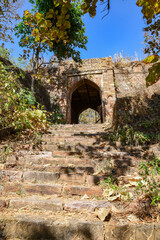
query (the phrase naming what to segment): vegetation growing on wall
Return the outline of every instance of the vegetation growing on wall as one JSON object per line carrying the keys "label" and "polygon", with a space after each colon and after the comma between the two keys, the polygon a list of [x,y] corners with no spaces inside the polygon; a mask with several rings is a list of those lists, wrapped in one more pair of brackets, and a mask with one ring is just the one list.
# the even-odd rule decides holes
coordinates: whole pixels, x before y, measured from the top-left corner
{"label": "vegetation growing on wall", "polygon": [[143,145],[157,143],[160,141],[160,108],[159,110],[160,99],[159,95],[154,94],[151,99],[144,96],[140,96],[117,99],[116,105],[116,109],[114,119],[114,131],[109,134],[108,136],[111,141],[115,143],[117,141],[121,142],[123,146],[124,145],[130,145],[134,146],[139,145]]}

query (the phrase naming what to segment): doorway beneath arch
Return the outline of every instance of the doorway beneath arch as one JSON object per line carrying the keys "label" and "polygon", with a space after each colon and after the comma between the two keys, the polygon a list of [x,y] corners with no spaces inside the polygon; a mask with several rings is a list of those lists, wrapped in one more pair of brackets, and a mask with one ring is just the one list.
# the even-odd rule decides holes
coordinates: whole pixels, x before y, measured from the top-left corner
{"label": "doorway beneath arch", "polygon": [[102,107],[101,92],[99,87],[93,82],[89,80],[82,80],[80,81],[74,85],[70,94],[70,115],[71,113],[70,119],[70,123],[73,124],[78,124],[79,122],[79,115],[84,111],[89,108],[93,109],[94,110],[99,113],[100,117],[100,121],[102,124],[103,120]]}

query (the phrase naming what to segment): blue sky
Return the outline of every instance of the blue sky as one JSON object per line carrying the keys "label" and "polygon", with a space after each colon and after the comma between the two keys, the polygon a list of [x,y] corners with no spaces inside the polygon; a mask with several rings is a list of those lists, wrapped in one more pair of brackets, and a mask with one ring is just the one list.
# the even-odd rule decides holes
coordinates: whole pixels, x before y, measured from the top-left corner
{"label": "blue sky", "polygon": [[[143,56],[143,40],[144,42],[143,33],[144,22],[143,20],[141,10],[140,8],[136,6],[136,0],[111,0],[111,7],[109,15],[102,19],[104,13],[101,12],[105,6],[98,5],[96,17],[92,18],[86,14],[83,18],[86,28],[86,34],[88,37],[87,51],[83,50],[80,50],[82,59],[92,58],[96,58],[114,56],[114,54],[119,53],[123,51],[124,55],[135,56],[135,51],[141,59]],[[15,45],[7,43],[6,46],[11,49],[12,47],[14,57],[18,57],[22,50],[18,45],[18,41],[19,40],[15,39]],[[27,0],[25,0],[21,9],[18,10],[22,17],[24,9],[31,9],[31,7]]]}
{"label": "blue sky", "polygon": [[104,6],[98,6],[97,13],[96,17],[92,19],[88,16],[85,17],[86,33],[88,37],[87,52],[82,51],[82,58],[102,57],[109,56],[113,56],[115,53],[124,51],[124,53],[131,56],[135,55],[135,51],[139,56],[143,56],[143,40],[144,42],[143,33],[144,21],[142,17],[141,9],[136,6],[136,0],[111,0],[111,7],[109,15],[102,19],[104,13],[100,13]]}

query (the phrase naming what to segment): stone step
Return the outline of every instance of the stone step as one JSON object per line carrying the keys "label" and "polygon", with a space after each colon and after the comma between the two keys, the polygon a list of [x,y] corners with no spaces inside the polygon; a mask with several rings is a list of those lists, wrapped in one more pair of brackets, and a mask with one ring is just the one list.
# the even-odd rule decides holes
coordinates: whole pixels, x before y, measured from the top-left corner
{"label": "stone step", "polygon": [[103,153],[100,146],[99,148],[98,145],[86,143],[81,142],[83,144],[74,142],[73,144],[69,143],[61,143],[63,142],[57,143],[51,142],[49,143],[43,143],[42,145],[42,149],[46,151],[50,151],[55,152],[59,150],[60,151],[64,151],[69,155],[81,155],[85,153],[87,153],[85,154],[92,152],[98,153],[99,150],[99,154],[103,154],[104,151],[106,151],[106,149],[103,149]]}
{"label": "stone step", "polygon": [[64,135],[60,136],[52,136],[46,135],[48,136],[43,136],[42,138],[42,142],[44,142],[51,143],[51,142],[55,144],[59,143],[60,144],[65,143],[69,143],[71,144],[75,142],[76,144],[81,143],[88,144],[86,143],[90,144],[94,144],[99,143],[98,139],[84,136],[77,137],[73,136],[68,136],[64,137]]}
{"label": "stone step", "polygon": [[108,177],[104,175],[101,176],[97,175],[87,175],[87,173],[74,173],[76,174],[70,173],[58,173],[60,172],[54,173],[50,172],[32,171],[22,171],[4,170],[0,170],[0,182],[2,183],[7,181],[10,182],[17,182],[22,183],[20,182],[27,183],[46,184],[50,184],[63,183],[73,185],[77,184],[81,184],[89,186],[96,185],[102,180],[104,180]]}
{"label": "stone step", "polygon": [[63,215],[58,212],[51,212],[49,217],[44,211],[36,215],[35,212],[26,213],[25,211],[18,212],[19,214],[18,216],[15,211],[11,213],[7,212],[3,212],[3,216],[4,217],[0,216],[1,226],[2,224],[1,231],[1,236],[5,239],[20,240],[38,240],[42,239],[47,240],[75,240],[73,239],[80,240],[104,240],[104,224],[95,217],[97,216],[88,216],[85,213],[77,214],[64,213]]}
{"label": "stone step", "polygon": [[51,131],[47,134],[44,135],[46,136],[42,136],[41,140],[46,140],[46,138],[59,139],[65,138],[66,139],[68,138],[69,140],[76,139],[77,141],[83,139],[92,139],[97,140],[101,138],[101,139],[105,139],[106,137],[106,133],[100,132],[94,133],[78,132],[80,133],[67,132],[63,132],[61,131],[57,132]]}
{"label": "stone step", "polygon": [[[73,144],[57,143],[51,142],[46,144],[46,143],[42,145],[42,149],[46,151],[52,151],[53,154],[57,155],[59,150],[59,155],[67,156],[68,155],[81,155],[85,152],[90,150],[90,151],[94,149],[94,150],[97,148],[93,148],[92,145],[87,146],[89,145],[86,144],[82,145],[83,144],[76,144],[76,142],[72,145]],[[60,151],[63,151],[63,153],[60,153]]]}
{"label": "stone step", "polygon": [[[57,173],[74,174],[80,173],[89,174],[93,174],[95,172],[94,167],[90,166],[84,166],[84,162],[82,162],[82,166],[77,166],[77,164],[74,166],[70,164],[69,166],[65,165],[60,165],[54,166],[50,164],[43,165],[35,164],[30,165],[29,163],[27,166],[27,164],[19,166],[18,165],[15,169],[20,170],[22,169],[23,171],[32,170],[37,171]],[[12,168],[7,167],[7,166],[6,164],[6,168],[2,168],[5,169],[9,169],[7,170],[12,169],[15,170]]]}
{"label": "stone step", "polygon": [[6,168],[14,168],[14,169],[23,167],[24,166],[25,168],[29,167],[29,168],[33,166],[38,164],[40,168],[44,169],[43,166],[51,168],[49,167],[53,166],[54,167],[58,165],[68,165],[69,167],[73,165],[78,166],[88,166],[95,167],[96,165],[104,168],[104,169],[108,166],[115,168],[119,171],[121,167],[129,168],[127,167],[135,167],[139,166],[141,160],[140,158],[136,158],[132,156],[118,153],[109,152],[103,153],[105,154],[91,152],[90,154],[76,154],[72,152],[68,151],[69,152],[63,151],[53,151],[53,156],[51,157],[44,157],[40,155],[26,155],[26,157],[22,156],[17,157],[13,156],[8,158],[5,163],[1,164],[2,165]]}
{"label": "stone step", "polygon": [[11,196],[3,198],[0,198],[0,205],[2,209],[2,206],[5,210],[7,208],[18,209],[22,209],[26,208],[32,210],[43,210],[56,212],[59,211],[85,211],[92,212],[97,208],[110,208],[117,204],[115,204],[105,200],[88,199],[84,200],[81,198],[76,199],[72,198],[56,198],[42,197],[34,195],[33,196],[27,197],[11,197]]}
{"label": "stone step", "polygon": [[74,214],[67,211],[63,213],[55,212],[50,211],[49,213],[44,211],[39,211],[38,213],[35,211],[27,211],[20,209],[12,209],[12,211],[6,210],[5,212],[4,210],[0,212],[0,223],[1,221],[0,235],[2,239],[13,240],[38,240],[42,239],[49,240],[53,239],[56,240],[127,240],[131,239],[138,240],[146,240],[148,239],[159,240],[160,232],[160,224],[155,222],[149,223],[138,221],[140,222],[134,223],[131,222],[124,216],[121,217],[121,221],[117,222],[109,220],[105,222],[100,221],[95,214],[82,213],[78,213]]}
{"label": "stone step", "polygon": [[96,130],[103,129],[104,127],[104,125],[102,124],[74,124],[76,125],[72,124],[58,124],[57,126],[53,126],[53,125],[49,128],[55,130],[60,130],[58,129],[63,130],[61,129],[66,130],[72,130],[72,131],[80,129],[83,131],[84,130],[94,130],[92,129]]}
{"label": "stone step", "polygon": [[32,168],[32,166],[37,165],[41,168],[43,169],[43,167],[46,168],[46,167],[48,168],[52,167],[51,168],[53,171],[56,166],[65,165],[67,164],[68,166],[69,167],[74,165],[78,167],[87,166],[85,167],[89,166],[93,167],[96,163],[97,162],[91,159],[83,159],[72,156],[70,157],[61,157],[38,159],[29,159],[31,158],[24,159],[22,158],[17,161],[7,161],[4,165],[5,168],[15,168],[13,169],[20,168]]}
{"label": "stone step", "polygon": [[77,156],[81,155],[81,154],[75,151],[63,150],[57,150],[53,149],[53,146],[51,145],[47,145],[50,147],[51,151],[47,150],[48,151],[41,151],[46,154],[41,154],[41,152],[36,153],[38,152],[32,153],[31,151],[31,153],[26,151],[22,151],[24,152],[20,154],[19,153],[9,157],[8,159],[10,160],[13,159],[30,159],[35,160],[39,159],[52,158],[50,157],[56,158],[54,157],[58,158],[69,157],[77,155],[79,155]]}
{"label": "stone step", "polygon": [[[23,165],[15,168],[11,167],[11,168],[3,167],[3,170],[8,170],[27,171],[31,171],[35,172],[36,171],[41,172],[60,173],[62,178],[63,175],[61,174],[67,174],[68,176],[72,174],[83,174],[91,176],[96,173],[95,178],[96,179],[97,174],[110,175],[114,175],[114,177],[118,178],[122,176],[122,177],[127,175],[134,174],[138,172],[136,167],[122,167],[118,169],[114,168],[101,168],[97,166],[93,167],[87,166],[89,167],[77,166],[79,167],[73,166],[61,166],[63,165],[57,166],[48,166],[48,164],[41,166],[37,164],[33,164],[35,165]],[[86,178],[89,179],[89,177]],[[96,181],[99,182],[99,180]],[[1,168],[1,164],[0,166]]]}
{"label": "stone step", "polygon": [[86,187],[81,184],[81,186],[77,185],[70,185],[62,184],[64,185],[58,184],[34,184],[28,183],[28,184],[17,182],[7,182],[3,183],[0,183],[0,192],[2,196],[10,194],[15,195],[13,196],[19,195],[23,197],[23,196],[34,195],[39,195],[43,196],[48,195],[53,196],[51,195],[62,196],[73,196],[71,195],[78,196],[83,196],[86,194],[90,197],[101,197],[103,192],[101,187],[100,186],[94,187],[95,186],[90,187]]}
{"label": "stone step", "polygon": [[[100,130],[101,131],[90,130],[92,131],[73,131],[57,130],[48,130],[50,131],[46,134],[44,136],[52,137],[53,139],[53,137],[58,138],[58,137],[73,138],[78,138],[76,139],[83,138],[96,138],[105,137],[106,135],[106,133],[105,132]],[[43,135],[42,137],[43,138]]]}

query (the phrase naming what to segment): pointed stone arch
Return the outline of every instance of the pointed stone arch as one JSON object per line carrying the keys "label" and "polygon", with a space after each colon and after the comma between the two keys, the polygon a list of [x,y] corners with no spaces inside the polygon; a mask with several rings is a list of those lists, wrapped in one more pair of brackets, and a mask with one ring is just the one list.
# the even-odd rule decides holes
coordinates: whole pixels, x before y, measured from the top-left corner
{"label": "pointed stone arch", "polygon": [[71,123],[77,124],[78,122],[79,117],[80,113],[87,109],[87,108],[91,108],[98,112],[101,118],[101,122],[103,122],[102,103],[102,95],[100,87],[97,84],[90,80],[86,79],[81,79],[81,80],[72,85],[68,93],[68,122]]}

